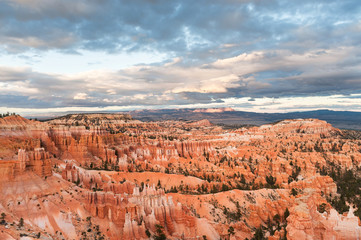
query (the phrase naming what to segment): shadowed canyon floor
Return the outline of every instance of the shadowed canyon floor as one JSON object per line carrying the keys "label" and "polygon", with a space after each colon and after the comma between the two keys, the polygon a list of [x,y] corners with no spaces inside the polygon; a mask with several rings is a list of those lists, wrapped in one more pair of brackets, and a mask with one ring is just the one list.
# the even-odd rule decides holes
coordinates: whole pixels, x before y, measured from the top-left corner
{"label": "shadowed canyon floor", "polygon": [[143,122],[121,114],[72,114],[45,122],[29,120],[16,115],[0,118],[0,239],[274,239],[358,239],[361,234],[360,218],[361,212],[361,174],[361,136],[359,131],[342,131],[323,121],[315,119],[284,120],[277,123],[255,127],[232,129],[224,129],[205,120],[195,122],[169,121]]}

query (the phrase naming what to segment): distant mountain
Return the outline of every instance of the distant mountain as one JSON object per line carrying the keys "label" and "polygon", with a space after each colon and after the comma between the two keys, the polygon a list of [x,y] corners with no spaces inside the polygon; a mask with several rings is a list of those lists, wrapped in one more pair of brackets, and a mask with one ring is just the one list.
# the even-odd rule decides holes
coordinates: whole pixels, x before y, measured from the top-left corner
{"label": "distant mountain", "polygon": [[131,111],[130,113],[133,118],[145,121],[172,120],[190,120],[194,121],[203,119],[207,119],[211,122],[217,124],[222,124],[231,126],[252,125],[260,125],[274,122],[286,119],[313,118],[324,120],[330,123],[335,127],[342,129],[348,129],[361,130],[361,112],[342,111],[320,110],[301,112],[279,113],[261,113],[238,111],[228,108],[224,108],[222,109],[213,110],[205,109],[172,109],[150,110]]}

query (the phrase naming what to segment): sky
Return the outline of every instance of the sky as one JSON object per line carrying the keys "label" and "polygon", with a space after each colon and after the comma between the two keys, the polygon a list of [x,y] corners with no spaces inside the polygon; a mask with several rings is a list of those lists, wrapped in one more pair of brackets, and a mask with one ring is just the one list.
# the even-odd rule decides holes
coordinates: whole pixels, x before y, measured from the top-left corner
{"label": "sky", "polygon": [[303,111],[320,109],[361,111],[361,4],[359,0],[326,1],[306,0],[301,1],[283,0],[171,0],[61,0],[0,0],[0,112],[15,112],[24,115],[36,115],[57,114],[69,111],[125,111],[142,109],[231,107],[241,111],[266,112],[280,112]]}

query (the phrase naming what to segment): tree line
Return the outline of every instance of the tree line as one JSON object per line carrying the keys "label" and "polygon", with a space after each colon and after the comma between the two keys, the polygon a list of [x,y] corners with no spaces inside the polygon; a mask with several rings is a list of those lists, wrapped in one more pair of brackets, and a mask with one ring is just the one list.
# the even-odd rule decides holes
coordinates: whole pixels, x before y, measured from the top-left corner
{"label": "tree line", "polygon": [[5,117],[19,115],[14,112],[15,113],[6,112],[8,113],[2,113],[4,114],[0,113],[0,118],[4,118]]}

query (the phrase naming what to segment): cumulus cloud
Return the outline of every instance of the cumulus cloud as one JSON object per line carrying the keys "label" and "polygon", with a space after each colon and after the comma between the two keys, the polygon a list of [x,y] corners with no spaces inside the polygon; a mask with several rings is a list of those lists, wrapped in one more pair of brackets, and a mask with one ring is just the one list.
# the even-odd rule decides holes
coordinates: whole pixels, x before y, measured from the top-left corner
{"label": "cumulus cloud", "polygon": [[74,97],[73,99],[76,100],[84,100],[88,98],[88,94],[84,93],[77,93]]}

